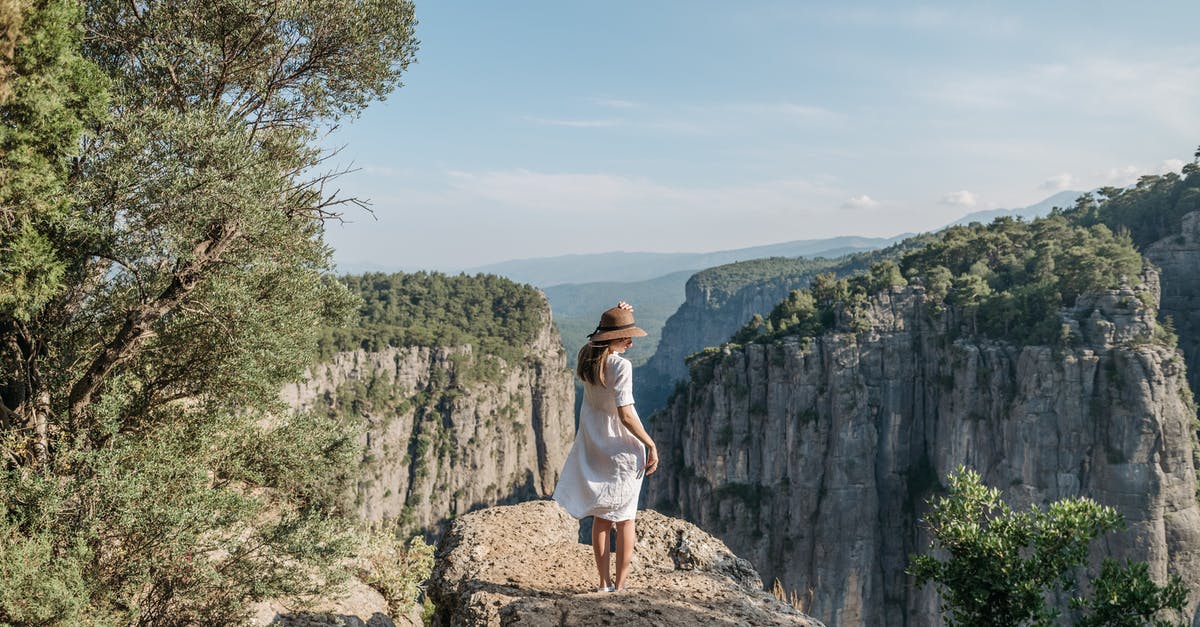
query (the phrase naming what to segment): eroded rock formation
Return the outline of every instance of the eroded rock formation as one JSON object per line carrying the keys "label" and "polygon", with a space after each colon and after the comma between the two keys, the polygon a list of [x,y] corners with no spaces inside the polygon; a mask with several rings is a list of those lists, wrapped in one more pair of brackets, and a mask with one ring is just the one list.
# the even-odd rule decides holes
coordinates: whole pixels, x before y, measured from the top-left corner
{"label": "eroded rock formation", "polygon": [[760,579],[749,563],[731,553],[723,543],[691,524],[650,511],[639,512],[637,541],[627,591],[614,593],[593,592],[596,576],[590,545],[579,543],[579,523],[552,501],[537,501],[476,511],[457,520],[442,541],[428,591],[437,608],[434,624],[445,627],[518,625],[527,626],[622,625],[649,626],[702,624],[817,627],[821,624],[763,592]]}

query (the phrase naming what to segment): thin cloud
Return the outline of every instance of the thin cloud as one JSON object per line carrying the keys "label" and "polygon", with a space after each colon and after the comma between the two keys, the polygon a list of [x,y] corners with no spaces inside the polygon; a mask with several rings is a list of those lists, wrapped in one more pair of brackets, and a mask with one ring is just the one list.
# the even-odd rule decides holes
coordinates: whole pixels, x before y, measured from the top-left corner
{"label": "thin cloud", "polygon": [[874,208],[879,206],[880,203],[869,196],[870,195],[863,195],[855,196],[848,199],[840,205],[840,208],[853,210]]}
{"label": "thin cloud", "polygon": [[977,196],[973,193],[967,190],[960,190],[948,194],[942,197],[940,201],[941,204],[970,208],[977,204]]}
{"label": "thin cloud", "polygon": [[1053,63],[1032,65],[1002,74],[986,75],[938,76],[935,85],[924,94],[927,99],[944,106],[983,112],[1040,110],[1044,112],[1054,110],[1074,116],[1079,115],[1078,102],[1088,102],[1087,115],[1107,118],[1117,116],[1145,121],[1188,136],[1200,135],[1200,119],[1194,114],[1200,107],[1200,47],[1155,52],[1153,57],[1140,59],[1094,57],[1094,52]]}
{"label": "thin cloud", "polygon": [[641,108],[642,104],[634,101],[610,98],[591,98],[590,101],[595,104],[602,107],[625,110]]}
{"label": "thin cloud", "polygon": [[526,120],[540,125],[564,127],[579,128],[608,128],[625,125],[624,121],[611,119],[557,119],[526,116]]}
{"label": "thin cloud", "polygon": [[1162,162],[1158,171],[1162,173],[1173,172],[1179,172],[1185,164],[1185,161],[1178,159],[1167,159]]}
{"label": "thin cloud", "polygon": [[748,211],[763,216],[790,216],[795,214],[798,206],[833,206],[837,191],[811,181],[789,178],[726,186],[671,186],[647,178],[605,174],[540,172],[524,169],[472,172],[457,171],[448,173],[450,186],[460,199],[477,205],[480,200],[526,210],[551,212],[555,215],[574,214],[638,217],[651,213],[681,219],[703,215],[729,221]]}
{"label": "thin cloud", "polygon": [[823,121],[844,118],[844,115],[819,106],[785,102],[773,102],[769,103],[744,103],[720,106],[720,108],[736,112],[760,116],[764,115],[788,119],[795,121]]}
{"label": "thin cloud", "polygon": [[1061,173],[1046,179],[1041,185],[1041,189],[1053,191],[1058,191],[1070,189],[1075,185],[1075,177],[1069,173]]}
{"label": "thin cloud", "polygon": [[1139,176],[1148,173],[1146,168],[1135,165],[1126,165],[1113,167],[1100,174],[1098,178],[1106,184],[1117,186],[1123,186],[1128,185],[1136,181]]}

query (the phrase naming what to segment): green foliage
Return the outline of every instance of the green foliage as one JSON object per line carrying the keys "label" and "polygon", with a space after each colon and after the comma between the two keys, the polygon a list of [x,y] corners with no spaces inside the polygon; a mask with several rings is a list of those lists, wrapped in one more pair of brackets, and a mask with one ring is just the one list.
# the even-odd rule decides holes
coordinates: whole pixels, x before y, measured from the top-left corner
{"label": "green foliage", "polygon": [[361,348],[372,351],[388,346],[459,346],[471,344],[477,352],[496,355],[513,364],[522,361],[549,313],[545,298],[536,288],[493,275],[449,276],[438,273],[389,274],[371,273],[359,276],[345,276],[341,280],[351,295],[361,301],[358,313],[349,324],[326,327],[320,342],[322,355]]}
{"label": "green foliage", "polygon": [[1186,604],[1188,591],[1179,576],[1173,576],[1166,586],[1157,586],[1149,576],[1148,564],[1141,562],[1127,562],[1123,565],[1111,559],[1105,559],[1099,575],[1092,580],[1093,593],[1090,598],[1078,597],[1072,600],[1072,607],[1085,611],[1078,623],[1078,627],[1141,627],[1147,625],[1158,627],[1172,627],[1173,623],[1162,619],[1153,619],[1154,615],[1166,608],[1180,609]]}
{"label": "green foliage", "polygon": [[814,275],[845,263],[846,259],[802,258],[770,257],[726,264],[706,269],[696,273],[689,280],[693,289],[705,293],[711,304],[718,307],[742,289],[751,286],[759,290],[769,289],[771,285],[799,283]]}
{"label": "green foliage", "polygon": [[323,223],[342,202],[322,192],[328,177],[312,174],[323,159],[317,132],[392,90],[414,51],[412,4],[402,0],[302,0],[284,5],[162,0],[143,2],[37,0],[23,18],[11,97],[1,105],[0,174],[0,545],[0,624],[227,624],[240,621],[248,601],[309,591],[313,581],[336,581],[340,559],[353,554],[352,523],[338,512],[339,475],[355,455],[353,434],[326,416],[289,416],[277,399],[279,390],[315,359],[319,329],[339,321],[353,307],[344,285],[329,279],[329,251],[322,240]]}
{"label": "green foliage", "polygon": [[[56,461],[72,473],[55,478],[9,470],[0,479],[0,497],[5,503],[0,534],[23,539],[0,548],[0,562],[17,562],[21,568],[2,573],[6,581],[24,582],[23,595],[0,605],[0,617],[11,624],[43,624],[22,613],[22,604],[54,609],[54,624],[80,624],[92,620],[111,624],[226,623],[239,619],[244,604],[268,594],[301,594],[313,592],[307,569],[283,568],[278,562],[284,555],[299,563],[334,563],[354,548],[352,529],[334,516],[321,498],[327,468],[347,463],[355,451],[350,441],[323,421],[297,417],[297,424],[276,428],[261,428],[244,414],[226,414],[208,422],[183,416],[140,434],[114,436],[103,449],[69,451]],[[53,555],[49,570],[36,562],[18,562],[15,557],[45,558],[45,551]],[[332,567],[323,574],[332,581],[345,574]],[[278,458],[281,452],[304,463]]]}
{"label": "green foliage", "polygon": [[767,342],[788,335],[813,336],[828,330],[859,332],[869,328],[867,312],[873,297],[893,287],[915,282],[925,286],[930,314],[939,315],[950,307],[960,312],[965,323],[964,332],[1020,344],[1060,345],[1064,341],[1060,312],[1082,294],[1131,284],[1141,275],[1143,262],[1127,234],[1115,234],[1102,224],[1089,227],[1072,226],[1061,214],[1029,223],[1003,217],[988,225],[954,226],[927,238],[921,246],[911,247],[897,263],[888,258],[872,263],[866,272],[840,279],[831,272],[813,277],[806,297],[795,291],[764,319],[753,320],[732,339],[736,342]]}
{"label": "green foliage", "polygon": [[393,616],[407,615],[421,600],[421,584],[427,580],[434,564],[435,547],[426,543],[421,536],[413,536],[405,546],[394,534],[375,533],[371,536],[364,551],[371,568],[366,577],[366,583],[380,593],[388,604],[389,613]]}
{"label": "green foliage", "polygon": [[[1001,500],[1000,491],[983,485],[977,472],[962,468],[948,477],[949,495],[935,499],[925,520],[933,536],[932,550],[945,558],[928,555],[912,556],[909,571],[918,586],[935,582],[943,600],[943,614],[950,626],[1054,625],[1058,613],[1046,605],[1046,595],[1053,590],[1071,590],[1075,586],[1074,575],[1087,558],[1090,542],[1104,533],[1123,527],[1123,520],[1113,508],[1100,505],[1087,498],[1066,499],[1053,503],[1044,510],[1034,507],[1028,512],[1014,512]],[[1110,565],[1095,582],[1097,593],[1091,600],[1077,599],[1075,606],[1091,608],[1093,624],[1128,624],[1102,622],[1111,616],[1141,617],[1141,625],[1162,609],[1181,609],[1187,598],[1177,592],[1178,580],[1161,589],[1148,579],[1145,569],[1129,568],[1120,571]],[[1123,586],[1128,594],[1114,594],[1114,586]]]}
{"label": "green foliage", "polygon": [[66,187],[69,164],[86,125],[95,123],[103,114],[106,81],[94,65],[83,58],[78,49],[82,37],[78,28],[84,7],[70,0],[44,0],[5,7],[21,14],[8,16],[9,40],[15,43],[8,71],[12,78],[3,87],[9,96],[0,103],[0,227],[0,314],[27,321],[62,288],[68,260],[59,253],[49,233],[76,225],[80,217],[72,210]]}
{"label": "green foliage", "polygon": [[1080,198],[1076,205],[1064,213],[1066,217],[1084,226],[1103,224],[1116,231],[1127,231],[1139,249],[1179,231],[1181,219],[1186,214],[1200,209],[1200,167],[1194,162],[1184,166],[1182,172],[1142,176],[1134,186],[1127,188],[1106,187],[1099,190],[1097,195],[1086,195]]}

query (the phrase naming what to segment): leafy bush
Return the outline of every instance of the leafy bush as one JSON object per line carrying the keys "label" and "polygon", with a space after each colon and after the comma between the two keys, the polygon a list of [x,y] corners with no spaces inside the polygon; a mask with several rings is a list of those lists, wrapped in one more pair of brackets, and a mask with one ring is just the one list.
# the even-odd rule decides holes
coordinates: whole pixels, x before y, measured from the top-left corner
{"label": "leafy bush", "polygon": [[421,602],[422,590],[420,586],[428,579],[433,568],[435,547],[425,543],[421,536],[413,536],[405,546],[394,534],[378,532],[370,536],[365,553],[371,567],[365,578],[366,583],[378,591],[386,601],[391,615],[396,616],[406,615],[411,609]]}
{"label": "leafy bush", "polygon": [[[935,582],[943,600],[942,610],[948,625],[973,627],[1035,625],[1053,625],[1059,614],[1045,603],[1047,594],[1054,590],[1075,590],[1075,574],[1087,557],[1092,540],[1124,525],[1120,514],[1087,498],[1066,499],[1051,504],[1044,510],[1034,507],[1028,512],[1014,512],[1001,499],[999,489],[984,486],[977,472],[962,468],[948,477],[949,494],[934,500],[926,521],[933,535],[932,555],[912,556],[909,571],[918,587]],[[1149,579],[1144,564],[1121,567],[1109,561],[1093,583],[1095,590],[1091,598],[1075,597],[1072,606],[1090,610],[1083,625],[1144,625],[1163,609],[1181,610],[1187,598],[1181,580],[1176,576],[1162,588]]]}

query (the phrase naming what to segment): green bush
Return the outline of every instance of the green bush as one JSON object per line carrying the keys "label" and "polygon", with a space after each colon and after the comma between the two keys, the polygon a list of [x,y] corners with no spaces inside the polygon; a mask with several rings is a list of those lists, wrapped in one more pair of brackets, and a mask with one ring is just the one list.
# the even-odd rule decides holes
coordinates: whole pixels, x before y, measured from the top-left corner
{"label": "green bush", "polygon": [[[925,521],[933,535],[932,554],[912,556],[909,571],[918,587],[934,582],[943,600],[942,611],[949,626],[984,627],[1047,626],[1057,624],[1058,612],[1047,606],[1046,596],[1054,590],[1077,590],[1076,574],[1086,560],[1092,540],[1124,525],[1120,514],[1087,498],[1064,499],[1051,504],[1044,510],[1034,507],[1026,512],[1014,512],[1001,499],[999,489],[984,486],[977,472],[962,468],[948,477],[949,495],[935,499]],[[1122,568],[1109,561],[1093,582],[1094,592],[1090,598],[1075,597],[1072,606],[1089,611],[1082,625],[1145,625],[1163,609],[1181,610],[1187,598],[1181,581],[1177,576],[1161,588],[1149,579],[1145,565]]]}

